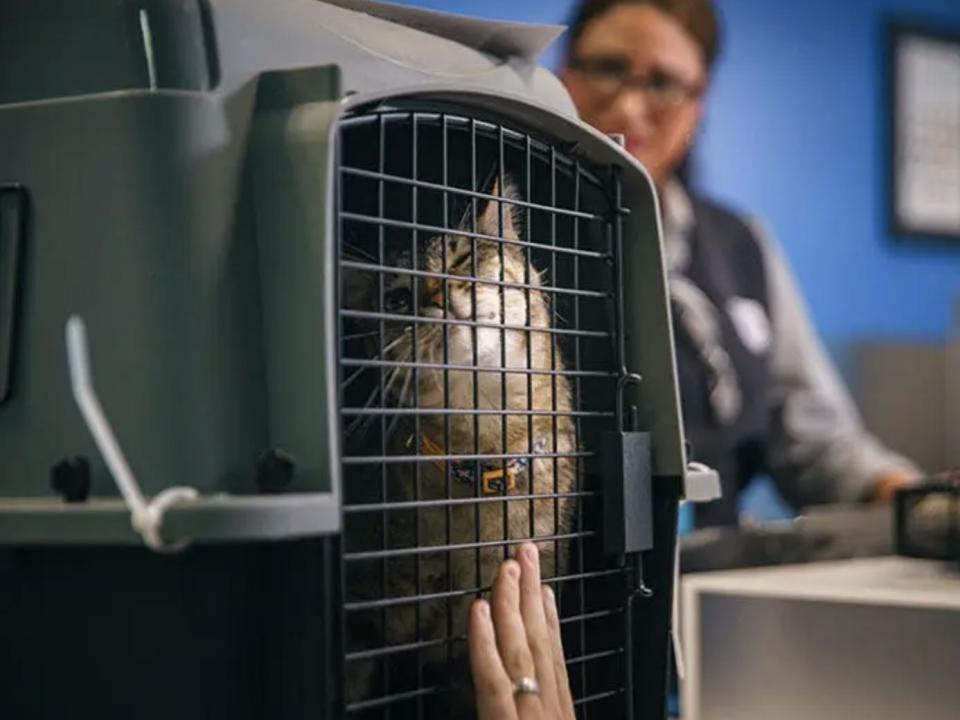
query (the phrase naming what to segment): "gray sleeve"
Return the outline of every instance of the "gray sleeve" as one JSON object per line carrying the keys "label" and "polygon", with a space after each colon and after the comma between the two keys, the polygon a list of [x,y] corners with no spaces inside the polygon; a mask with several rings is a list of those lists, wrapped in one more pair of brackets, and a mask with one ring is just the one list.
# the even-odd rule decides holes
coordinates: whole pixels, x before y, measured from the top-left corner
{"label": "gray sleeve", "polygon": [[908,460],[886,448],[866,430],[847,390],[829,359],[811,322],[796,283],[779,248],[762,229],[753,225],[765,262],[772,332],[771,347],[772,401],[774,412],[770,442],[770,462],[773,478],[784,496],[797,507],[817,503],[865,500],[879,475],[896,470],[919,474],[919,470]]}

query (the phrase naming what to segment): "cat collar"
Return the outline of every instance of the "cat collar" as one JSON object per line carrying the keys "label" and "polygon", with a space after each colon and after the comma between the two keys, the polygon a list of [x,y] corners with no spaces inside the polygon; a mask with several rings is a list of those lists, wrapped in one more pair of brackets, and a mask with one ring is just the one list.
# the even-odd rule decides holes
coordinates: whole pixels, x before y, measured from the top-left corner
{"label": "cat collar", "polygon": [[[529,457],[509,458],[506,462],[495,460],[478,464],[481,470],[479,485],[484,495],[496,495],[504,493],[504,476],[506,476],[506,490],[511,491],[517,488],[518,480],[527,468]],[[476,478],[477,462],[473,460],[455,461],[450,460],[451,474],[462,483],[473,486],[477,484]],[[421,434],[421,447],[428,455],[445,455],[444,449],[425,434]],[[534,444],[533,453],[543,453],[545,444],[542,439]],[[439,460],[433,463],[435,467],[445,470],[445,461]]]}

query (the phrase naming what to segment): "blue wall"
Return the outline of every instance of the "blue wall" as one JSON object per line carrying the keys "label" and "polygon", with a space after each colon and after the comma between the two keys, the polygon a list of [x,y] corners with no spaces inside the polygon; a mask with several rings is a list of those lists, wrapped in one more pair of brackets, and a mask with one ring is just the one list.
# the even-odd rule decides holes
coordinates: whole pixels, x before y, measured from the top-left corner
{"label": "blue wall", "polygon": [[[796,4],[763,0],[720,0],[727,41],[710,95],[706,123],[697,148],[697,183],[709,194],[758,215],[780,239],[805,292],[816,323],[831,348],[842,353],[850,343],[862,338],[942,339],[950,332],[955,304],[960,298],[960,241],[955,247],[897,242],[887,232],[884,82],[882,20],[893,14],[960,27],[960,0],[808,0]],[[410,4],[495,18],[563,23],[572,3],[547,0],[412,0]],[[545,57],[547,63],[556,62],[556,50]]]}

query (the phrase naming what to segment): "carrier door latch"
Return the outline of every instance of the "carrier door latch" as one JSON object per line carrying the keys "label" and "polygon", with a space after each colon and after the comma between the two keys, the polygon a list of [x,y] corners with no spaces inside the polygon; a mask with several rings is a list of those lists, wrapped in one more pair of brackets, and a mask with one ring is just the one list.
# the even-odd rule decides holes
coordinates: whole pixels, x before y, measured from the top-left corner
{"label": "carrier door latch", "polygon": [[13,372],[15,332],[17,317],[17,305],[19,292],[18,279],[18,270],[21,264],[21,260],[26,223],[27,203],[26,191],[18,186],[0,186],[0,404],[4,403],[10,394]]}
{"label": "carrier door latch", "polygon": [[626,429],[627,422],[623,405],[623,396],[627,385],[641,383],[640,375],[628,374],[621,377],[618,383],[616,405],[617,431],[605,433],[603,451],[603,533],[605,553],[609,555],[624,555],[650,550],[653,546],[651,468],[650,456],[651,450],[650,433],[636,430],[635,407],[631,413],[631,429]]}

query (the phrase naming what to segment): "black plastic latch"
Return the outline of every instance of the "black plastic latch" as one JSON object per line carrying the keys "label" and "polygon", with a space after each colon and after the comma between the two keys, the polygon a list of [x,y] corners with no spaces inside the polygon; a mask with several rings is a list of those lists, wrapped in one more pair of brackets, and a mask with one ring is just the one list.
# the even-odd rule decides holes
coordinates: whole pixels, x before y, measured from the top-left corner
{"label": "black plastic latch", "polygon": [[24,246],[27,208],[27,196],[25,190],[18,186],[0,186],[0,405],[6,401],[10,393],[13,380],[14,351],[19,291],[18,278]]}
{"label": "black plastic latch", "polygon": [[279,448],[271,448],[262,453],[257,460],[255,476],[257,486],[260,492],[266,494],[274,494],[286,491],[292,482],[296,465],[293,456]]}
{"label": "black plastic latch", "polygon": [[638,375],[627,375],[622,378],[618,386],[617,411],[618,431],[605,433],[603,452],[604,463],[603,486],[604,525],[603,532],[605,554],[618,555],[647,551],[653,547],[651,469],[651,442],[650,433],[633,429],[637,420],[632,420],[630,429],[626,429],[622,398],[625,386],[630,383],[641,381]]}
{"label": "black plastic latch", "polygon": [[80,456],[64,459],[51,469],[51,487],[61,495],[65,502],[70,503],[85,502],[88,498],[91,485],[91,470],[89,462],[85,457]]}

